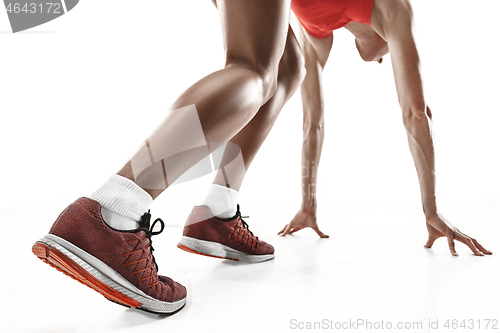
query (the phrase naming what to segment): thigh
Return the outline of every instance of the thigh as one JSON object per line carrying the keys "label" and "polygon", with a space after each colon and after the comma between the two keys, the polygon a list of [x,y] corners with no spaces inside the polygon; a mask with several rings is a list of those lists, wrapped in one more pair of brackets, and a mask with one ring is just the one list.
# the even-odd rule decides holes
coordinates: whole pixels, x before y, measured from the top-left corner
{"label": "thigh", "polygon": [[227,62],[243,62],[263,73],[270,71],[277,73],[278,65],[283,53],[287,37],[290,8],[290,0],[217,0],[216,4],[219,11]]}
{"label": "thigh", "polygon": [[283,55],[280,61],[280,76],[284,70],[291,74],[294,74],[295,72],[303,70],[304,64],[304,59],[300,45],[294,33],[293,29],[289,25],[288,32],[286,42],[284,50]]}

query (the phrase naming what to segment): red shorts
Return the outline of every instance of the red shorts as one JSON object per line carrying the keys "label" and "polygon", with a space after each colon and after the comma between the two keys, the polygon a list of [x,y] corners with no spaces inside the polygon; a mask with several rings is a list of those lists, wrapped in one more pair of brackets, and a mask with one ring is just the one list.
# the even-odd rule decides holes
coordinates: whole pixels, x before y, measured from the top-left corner
{"label": "red shorts", "polygon": [[327,37],[335,30],[343,27],[352,21],[370,25],[371,14],[374,0],[292,0],[291,8],[307,32],[311,35],[318,38],[323,38]]}

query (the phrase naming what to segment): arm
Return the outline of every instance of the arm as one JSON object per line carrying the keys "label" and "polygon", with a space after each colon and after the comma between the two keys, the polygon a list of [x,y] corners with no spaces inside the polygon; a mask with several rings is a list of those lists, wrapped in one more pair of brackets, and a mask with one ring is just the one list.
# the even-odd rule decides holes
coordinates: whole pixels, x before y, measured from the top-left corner
{"label": "arm", "polygon": [[319,164],[324,135],[324,109],[322,83],[322,72],[327,60],[332,45],[333,35],[323,39],[319,39],[311,36],[300,26],[298,37],[304,55],[306,71],[306,75],[301,86],[301,93],[303,109],[303,134],[302,157],[302,204],[300,210],[291,221],[278,233],[283,236],[293,233],[306,227],[310,227],[315,230],[318,235],[323,238],[330,237],[321,232],[317,226],[316,217],[316,191],[317,171]]}
{"label": "arm", "polygon": [[447,237],[451,255],[457,255],[454,246],[454,239],[465,243],[476,255],[491,254],[474,239],[462,233],[442,216],[436,207],[434,153],[432,127],[432,114],[424,99],[420,69],[419,57],[412,33],[412,16],[410,4],[407,0],[396,1],[398,2],[376,1],[378,9],[373,11],[372,26],[387,42],[391,56],[397,92],[403,115],[403,121],[407,134],[410,149],[417,171],[421,193],[422,204],[426,220],[426,224],[429,234],[429,238],[425,246],[430,248],[438,237]]}

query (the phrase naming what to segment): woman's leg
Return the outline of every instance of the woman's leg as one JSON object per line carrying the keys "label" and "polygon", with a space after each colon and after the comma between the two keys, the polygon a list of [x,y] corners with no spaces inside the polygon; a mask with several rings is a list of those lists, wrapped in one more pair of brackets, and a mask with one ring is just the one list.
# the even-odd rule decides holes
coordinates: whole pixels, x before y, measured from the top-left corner
{"label": "woman's leg", "polygon": [[[80,198],[61,213],[47,236],[33,245],[33,253],[41,259],[99,292],[113,302],[159,314],[172,314],[182,309],[186,302],[186,288],[171,279],[158,276],[158,266],[152,254],[151,237],[163,231],[164,223],[159,218],[151,224],[151,216],[147,210],[152,200],[179,176],[209,152],[209,142],[228,141],[246,125],[262,105],[266,103],[276,90],[279,61],[285,46],[290,6],[288,0],[219,0],[217,4],[221,18],[227,59],[225,68],[204,78],[185,91],[173,105],[167,117],[126,165],[88,198]],[[268,245],[258,241],[239,219],[237,224],[225,224],[226,229],[235,228],[236,236],[247,235],[244,245],[250,247],[251,260],[259,261],[272,259],[274,250]],[[162,226],[158,232],[152,230],[158,222]]]}
{"label": "woman's leg", "polygon": [[218,0],[217,5],[220,14],[226,57],[226,64],[225,68],[202,79],[186,90],[174,103],[166,119],[151,135],[132,158],[117,174],[134,181],[155,198],[183,173],[210,152],[209,142],[227,142],[249,122],[259,109],[264,104],[273,96],[277,88],[278,65],[283,53],[286,40],[290,7],[289,0],[270,1],[266,0]]}
{"label": "woman's leg", "polygon": [[[290,26],[289,29],[286,44],[282,59],[279,64],[277,87],[276,91],[272,98],[264,105],[260,108],[254,118],[237,134],[229,141],[228,151],[224,156],[220,164],[222,167],[218,171],[214,180],[214,184],[229,187],[234,190],[239,191],[246,172],[254,158],[270,131],[284,105],[297,89],[305,76],[305,72],[304,61],[300,47],[294,34]],[[242,163],[234,159],[235,154],[234,150],[237,146],[241,151]],[[227,164],[232,160],[234,163]]]}

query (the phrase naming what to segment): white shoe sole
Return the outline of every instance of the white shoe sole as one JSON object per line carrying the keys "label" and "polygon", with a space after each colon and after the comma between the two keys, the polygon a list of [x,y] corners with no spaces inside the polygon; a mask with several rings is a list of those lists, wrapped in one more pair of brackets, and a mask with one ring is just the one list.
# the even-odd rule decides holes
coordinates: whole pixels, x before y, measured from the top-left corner
{"label": "white shoe sole", "polygon": [[128,307],[132,307],[149,312],[165,315],[170,315],[180,310],[185,305],[187,298],[174,302],[166,302],[158,300],[144,293],[123,277],[112,268],[97,258],[60,237],[50,234],[48,234],[33,245],[33,253],[45,262],[82,283],[83,283],[100,293],[108,299],[112,301]]}
{"label": "white shoe sole", "polygon": [[185,251],[194,253],[218,258],[234,260],[235,261],[242,261],[256,263],[270,260],[274,258],[274,254],[256,255],[252,255],[241,252],[219,243],[201,240],[183,235],[181,240],[178,244],[178,247]]}

